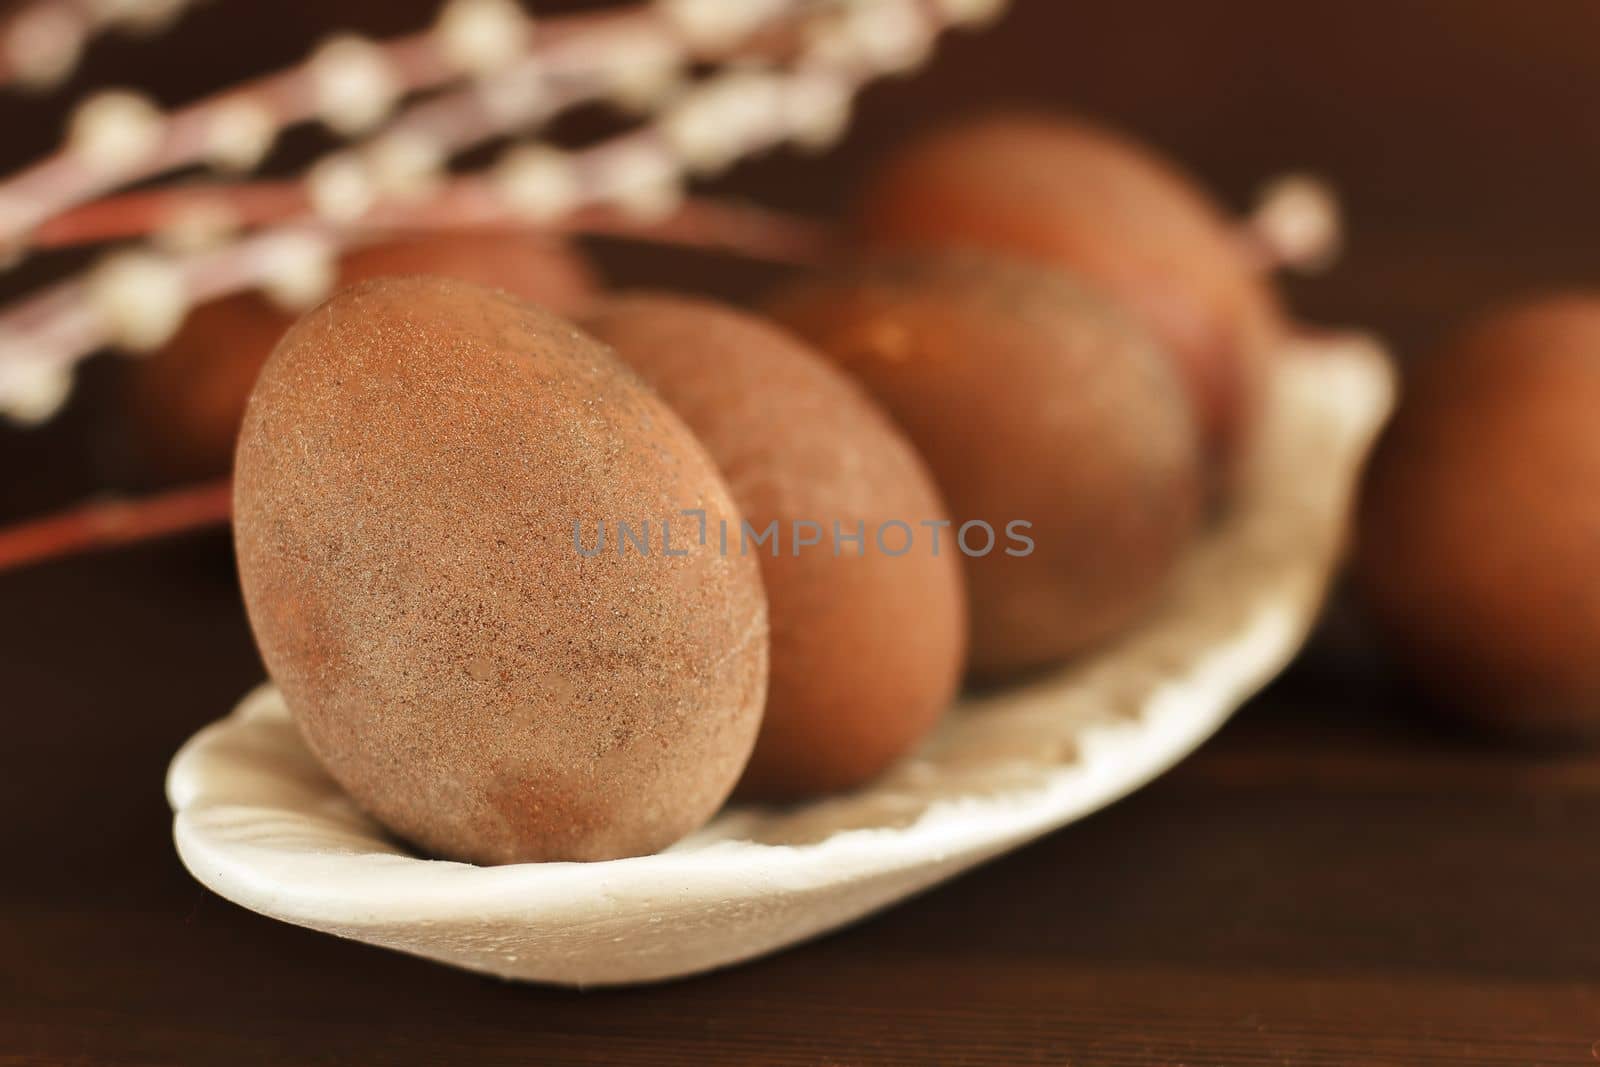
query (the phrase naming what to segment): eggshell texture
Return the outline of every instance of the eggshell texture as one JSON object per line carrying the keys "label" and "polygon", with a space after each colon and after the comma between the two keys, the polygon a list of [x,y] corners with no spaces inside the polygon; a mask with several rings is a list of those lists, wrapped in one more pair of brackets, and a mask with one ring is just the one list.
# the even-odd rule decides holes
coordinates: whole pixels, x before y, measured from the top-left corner
{"label": "eggshell texture", "polygon": [[[196,307],[172,341],[136,366],[131,383],[131,415],[143,458],[152,468],[170,477],[201,477],[226,472],[252,383],[273,347],[294,320],[257,293],[245,293]],[[339,287],[375,277],[402,274],[437,274],[499,288],[564,314],[580,309],[599,288],[589,264],[570,245],[540,234],[484,230],[436,234],[373,245],[350,253],[340,262]]]}
{"label": "eggshell texture", "polygon": [[1482,320],[1419,369],[1369,468],[1360,513],[1358,579],[1366,601],[1392,646],[1421,681],[1454,706],[1495,723],[1530,734],[1600,738],[1600,296],[1571,295],[1526,304]]}
{"label": "eggshell texture", "polygon": [[[747,544],[733,530],[732,551],[745,547],[760,560],[772,622],[771,679],[764,722],[739,793],[764,799],[785,799],[861,786],[910,749],[931,729],[954,696],[965,663],[965,602],[958,556],[948,542],[937,555],[926,522],[949,521],[930,475],[906,438],[856,384],[795,338],[750,315],[698,299],[635,294],[603,303],[584,325],[616,349],[687,423],[719,466],[745,519],[756,532],[777,521],[782,539],[772,549]],[[798,548],[792,535],[797,521],[818,524],[801,531],[818,544]],[[835,534],[862,534],[860,542],[836,538]]]}
{"label": "eggshell texture", "polygon": [[235,476],[235,539],[247,609],[265,662],[311,748],[354,799],[398,835],[437,855],[478,862],[603,859],[658,851],[714,814],[741,773],[757,733],[767,677],[767,613],[756,562],[689,543],[686,555],[665,556],[657,530],[649,554],[610,542],[594,556],[599,523],[658,521],[689,507],[737,523],[738,515],[710,459],[675,415],[601,345],[565,320],[502,293],[438,277],[378,279],[344,291],[302,319],[283,339],[257,382],[241,432]]}
{"label": "eggshell texture", "polygon": [[578,311],[593,298],[599,286],[592,268],[569,242],[536,232],[483,229],[440,233],[387,242],[353,250],[341,260],[339,285],[346,286],[383,275],[436,274],[503,290],[563,314]]}
{"label": "eggshell texture", "polygon": [[944,127],[892,156],[869,183],[856,215],[864,238],[879,246],[971,245],[1021,255],[1064,268],[1135,313],[1175,360],[1198,415],[1202,442],[1219,484],[1226,482],[1257,421],[1271,354],[1283,331],[1281,314],[1266,277],[1241,251],[1239,239],[1222,213],[1193,180],[1140,145],[1087,122],[1027,114],[986,117]]}
{"label": "eggshell texture", "polygon": [[[1050,663],[1081,651],[1131,623],[1153,604],[1198,518],[1201,483],[1193,419],[1170,365],[1130,320],[1053,269],[971,252],[883,256],[798,284],[773,303],[774,316],[828,353],[886,405],[929,464],[956,523],[986,521],[995,532],[996,547],[985,555],[983,529],[974,527],[965,559],[971,606],[972,664],[979,674],[995,675]],[[1032,550],[1007,534],[1013,522],[1031,523]]]}

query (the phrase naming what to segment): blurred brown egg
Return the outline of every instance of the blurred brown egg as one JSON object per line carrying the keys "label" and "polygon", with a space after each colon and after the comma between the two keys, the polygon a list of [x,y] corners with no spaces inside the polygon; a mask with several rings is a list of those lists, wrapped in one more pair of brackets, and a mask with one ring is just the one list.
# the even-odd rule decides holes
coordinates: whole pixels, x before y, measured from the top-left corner
{"label": "blurred brown egg", "polygon": [[[134,365],[130,396],[131,418],[142,461],[166,478],[195,478],[224,473],[231,463],[234,442],[251,385],[274,345],[294,319],[254,292],[222,299],[195,309],[171,343]],[[353,251],[340,261],[339,287],[382,275],[431,273],[500,288],[564,314],[579,310],[599,289],[591,268],[572,246],[549,236],[526,232],[471,230],[398,240]]]}
{"label": "blurred brown egg", "polygon": [[746,521],[757,534],[776,521],[778,534],[767,546],[756,546],[735,531],[730,551],[749,551],[760,560],[772,623],[771,680],[761,733],[739,792],[760,799],[788,799],[860,786],[912,748],[934,725],[954,696],[965,661],[965,607],[959,558],[949,545],[936,555],[925,523],[949,522],[931,478],[909,442],[856,384],[792,336],[742,312],[688,297],[639,295],[605,301],[584,325],[615,348],[687,423],[717,462]]}
{"label": "blurred brown egg", "polygon": [[969,587],[973,668],[982,675],[997,675],[1060,661],[1120,631],[1152,606],[1198,521],[1201,479],[1193,419],[1171,365],[1132,321],[1055,270],[975,251],[900,254],[876,258],[801,282],[771,304],[776,318],[832,356],[886,406],[925,457],[957,525],[952,542],[965,558]]}
{"label": "blurred brown egg", "polygon": [[857,223],[866,241],[881,247],[967,245],[1021,255],[1064,268],[1133,312],[1174,358],[1198,415],[1202,443],[1216,480],[1225,483],[1256,422],[1271,353],[1283,330],[1275,297],[1261,268],[1246,254],[1234,227],[1196,182],[1145,147],[1083,120],[1022,114],[993,116],[944,127],[902,149],[881,167],[858,206]]}
{"label": "blurred brown egg", "polygon": [[255,385],[241,433],[235,475],[235,541],[246,604],[263,659],[312,751],[358,803],[398,835],[436,855],[482,863],[604,859],[654,852],[703,824],[721,805],[746,765],[759,725],[767,677],[768,631],[760,571],[754,560],[683,540],[674,555],[598,544],[612,524],[700,509],[713,524],[740,516],[712,462],[682,422],[606,348],[567,321],[502,292],[430,275],[379,279],[345,290],[300,320],[277,347]]}
{"label": "blurred brown egg", "polygon": [[1525,304],[1485,318],[1420,368],[1372,460],[1361,503],[1357,566],[1360,588],[1390,647],[1419,680],[1455,708],[1524,734],[1600,738],[1600,296],[1571,295]]}

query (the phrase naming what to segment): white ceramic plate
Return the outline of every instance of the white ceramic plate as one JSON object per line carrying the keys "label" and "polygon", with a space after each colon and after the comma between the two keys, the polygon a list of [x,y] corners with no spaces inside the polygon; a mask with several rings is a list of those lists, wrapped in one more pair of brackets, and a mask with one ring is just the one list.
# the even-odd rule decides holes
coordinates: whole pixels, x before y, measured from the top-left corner
{"label": "white ceramic plate", "polygon": [[637,983],[691,974],[769,953],[861,917],[1085,815],[1135,790],[1191,752],[1293,657],[1313,623],[1341,549],[1352,491],[1367,448],[1390,407],[1393,389],[1390,366],[1372,342],[1342,338],[1299,343],[1282,359],[1260,448],[1238,503],[1190,552],[1163,607],[1139,629],[1097,655],[1034,682],[962,702],[925,747],[868,790],[787,810],[731,807],[703,830],[659,855],[600,863],[556,863],[485,867],[416,858],[391,841],[345,797],[304,748],[275,690],[264,687],[182,747],[166,782],[179,855],[197,880],[247,908],[296,924],[508,978],[577,985]]}

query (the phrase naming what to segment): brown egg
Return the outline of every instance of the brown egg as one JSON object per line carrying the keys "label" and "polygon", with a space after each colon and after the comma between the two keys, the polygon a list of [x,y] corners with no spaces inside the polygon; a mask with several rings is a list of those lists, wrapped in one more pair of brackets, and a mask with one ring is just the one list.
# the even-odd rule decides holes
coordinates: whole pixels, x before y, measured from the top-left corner
{"label": "brown egg", "polygon": [[360,248],[349,253],[341,260],[339,284],[345,287],[374,277],[422,273],[446,276],[505,291],[565,315],[582,309],[595,295],[599,286],[592,268],[569,242],[538,232],[479,229],[419,236]]}
{"label": "brown egg", "polygon": [[[258,294],[248,292],[196,308],[173,340],[134,368],[130,400],[134,426],[144,460],[160,474],[177,478],[202,477],[226,472],[252,382],[277,341],[294,320]],[[497,287],[565,314],[580,309],[599,288],[590,267],[570,245],[540,234],[483,230],[454,232],[394,241],[354,251],[341,260],[339,285],[344,286],[382,275],[432,273]]]}
{"label": "brown egg", "polygon": [[883,402],[925,457],[959,528],[975,524],[961,545],[970,585],[972,664],[980,674],[995,675],[1059,661],[1118,632],[1151,607],[1196,524],[1201,492],[1194,423],[1171,366],[1129,319],[1055,270],[969,251],[885,256],[801,283],[775,300],[774,315],[834,358]]}
{"label": "brown egg", "polygon": [[[739,518],[712,461],[676,416],[604,347],[567,321],[501,292],[432,276],[376,279],[342,292],[301,320],[280,343],[256,384],[241,432],[235,476],[235,542],[247,608],[263,658],[311,749],[355,800],[398,835],[436,855],[482,863],[604,859],[657,851],[699,826],[717,810],[743,770],[758,729],[767,675],[768,635],[764,594],[755,560],[684,542],[663,553],[659,522],[701,508],[712,523]],[[623,552],[613,536],[621,520],[656,531]]]}
{"label": "brown egg", "polygon": [[1364,597],[1393,650],[1443,701],[1479,717],[1528,734],[1600,736],[1600,301],[1600,296],[1562,296],[1516,307],[1480,322],[1420,368],[1370,464],[1361,502],[1357,571]]}
{"label": "brown egg", "polygon": [[864,238],[878,246],[968,245],[1021,255],[1064,268],[1132,311],[1174,357],[1198,414],[1203,447],[1219,481],[1226,482],[1256,423],[1271,353],[1282,332],[1281,316],[1266,276],[1244,251],[1235,229],[1194,181],[1143,146],[1082,120],[1032,115],[1003,115],[946,126],[892,156],[869,184],[856,216]]}
{"label": "brown egg", "polygon": [[[639,295],[606,301],[584,324],[616,349],[687,423],[717,462],[752,533],[733,530],[730,551],[747,550],[760,561],[772,623],[771,679],[762,730],[739,792],[756,798],[786,799],[855,787],[871,779],[923,738],[948,706],[960,680],[965,652],[965,603],[958,555],[947,546],[935,555],[928,524],[949,521],[926,467],[902,434],[856,384],[797,340],[756,317],[687,297]],[[776,521],[779,533],[763,547],[750,539]]]}
{"label": "brown egg", "polygon": [[128,403],[130,424],[140,464],[149,472],[170,480],[193,480],[227,472],[250,390],[264,362],[293,319],[256,293],[228,297],[193,309],[172,341],[130,366]]}

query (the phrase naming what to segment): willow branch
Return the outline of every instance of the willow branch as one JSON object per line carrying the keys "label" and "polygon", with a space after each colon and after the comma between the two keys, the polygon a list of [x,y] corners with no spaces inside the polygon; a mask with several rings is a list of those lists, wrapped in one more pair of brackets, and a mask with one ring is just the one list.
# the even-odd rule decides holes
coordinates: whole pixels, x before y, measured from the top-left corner
{"label": "willow branch", "polygon": [[1306,174],[1288,174],[1273,180],[1262,191],[1256,207],[1239,229],[1246,255],[1266,271],[1286,269],[1303,273],[1314,273],[1330,266],[1340,254],[1343,240],[1341,213],[1336,192],[1321,179]]}
{"label": "willow branch", "polygon": [[[355,235],[367,230],[371,237],[476,227],[512,229],[527,227],[719,251],[779,264],[812,265],[823,259],[838,241],[832,226],[749,203],[706,197],[689,198],[671,215],[659,221],[641,221],[611,207],[592,207],[545,226],[534,225],[510,208],[488,179],[461,176],[444,183],[425,199],[374,213],[347,228]],[[180,223],[185,218],[216,214],[248,229],[307,218],[312,208],[305,184],[285,179],[206,187],[139,191],[98,201],[53,220],[35,236],[40,247],[59,248],[148,236]]]}
{"label": "willow branch", "polygon": [[[62,150],[0,182],[0,244],[27,246],[29,233],[59,213],[121,187],[200,163],[229,162],[250,170],[282,130],[319,117],[345,134],[379,126],[396,100],[465,80],[468,75],[440,27],[377,43],[350,37],[330,42],[298,66],[242,84],[164,115],[128,93],[86,102],[79,110]],[[524,55],[440,104],[423,101],[405,119],[413,129],[446,140],[475,141],[505,128],[506,118],[493,101],[525,97],[537,83],[552,87],[557,98],[574,91],[564,80],[580,73],[605,72],[608,56],[636,62],[640,41],[668,44],[681,57],[709,58],[739,42],[716,41],[716,49],[688,34],[670,14],[672,4],[642,4],[621,11],[563,16],[530,27]],[[813,7],[816,0],[760,0],[751,33]]]}
{"label": "willow branch", "polygon": [[0,571],[14,569],[73,554],[131,544],[224,524],[231,513],[231,483],[224,480],[185,487],[143,498],[102,500],[84,504],[60,513],[0,529]]}
{"label": "willow branch", "polygon": [[[426,196],[412,186],[372,188],[364,164],[309,183],[306,195],[316,211],[200,251],[120,253],[83,275],[67,279],[0,311],[0,407],[22,422],[48,417],[69,389],[72,366],[103,346],[151,349],[170,337],[192,305],[256,288],[290,306],[307,306],[323,296],[334,275],[332,262],[339,252],[388,230],[461,223],[469,215],[487,223],[519,218],[535,225],[587,225],[619,231],[624,221],[642,223],[633,232],[684,241],[748,241],[756,231],[743,219],[702,211],[652,229],[652,223],[673,218],[687,177],[719,171],[741,159],[793,141],[804,147],[825,147],[847,127],[853,97],[873,78],[914,68],[927,58],[939,33],[952,25],[969,25],[994,9],[993,0],[849,0],[807,23],[806,45],[795,65],[784,71],[734,66],[668,97],[663,109],[648,125],[573,153],[542,146],[517,146],[490,177],[463,177]],[[805,260],[816,255],[822,243],[789,228],[764,246],[786,257]],[[811,0],[752,0],[749,7],[708,9],[742,13],[810,10]],[[266,188],[260,198],[273,211],[300,194]],[[423,189],[444,181],[422,167]],[[659,0],[675,11],[680,0]]]}

